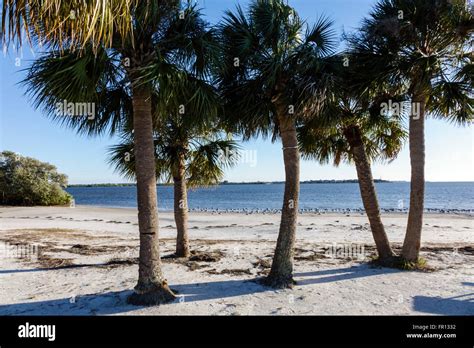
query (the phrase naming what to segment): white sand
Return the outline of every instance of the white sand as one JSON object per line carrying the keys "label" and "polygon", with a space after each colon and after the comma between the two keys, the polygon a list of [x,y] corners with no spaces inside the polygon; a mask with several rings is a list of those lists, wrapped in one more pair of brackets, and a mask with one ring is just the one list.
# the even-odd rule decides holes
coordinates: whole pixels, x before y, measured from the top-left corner
{"label": "white sand", "polygon": [[[256,265],[256,261],[270,262],[278,231],[279,215],[190,213],[191,248],[197,252],[222,253],[222,258],[215,262],[206,262],[164,259],[163,271],[170,285],[181,296],[174,303],[146,308],[130,306],[124,301],[137,280],[138,231],[135,209],[115,209],[88,207],[65,208],[51,207],[20,208],[2,207],[0,214],[0,314],[33,315],[153,314],[164,315],[240,315],[255,314],[338,315],[379,314],[383,315],[420,314],[474,315],[474,227],[472,217],[459,215],[426,214],[423,236],[422,255],[435,270],[431,272],[409,272],[369,266],[366,262],[373,251],[373,243],[366,217],[360,214],[309,214],[300,216],[298,228],[295,273],[298,284],[291,290],[272,290],[252,281],[263,275],[269,269]],[[167,256],[174,251],[175,228],[172,213],[160,213],[162,254]],[[385,214],[383,218],[391,241],[398,247],[403,240],[407,215],[403,214]],[[358,257],[334,257],[326,251],[334,243],[364,252],[365,259]],[[19,250],[29,250],[33,257],[17,258]],[[39,246],[42,256],[38,258],[34,250],[26,247]]]}

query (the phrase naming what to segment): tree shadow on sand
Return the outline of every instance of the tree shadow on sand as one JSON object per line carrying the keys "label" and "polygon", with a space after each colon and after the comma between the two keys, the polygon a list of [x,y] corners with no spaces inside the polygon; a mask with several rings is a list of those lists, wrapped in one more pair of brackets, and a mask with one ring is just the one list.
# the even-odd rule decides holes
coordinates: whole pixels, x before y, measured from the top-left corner
{"label": "tree shadow on sand", "polygon": [[[126,301],[127,297],[132,294],[132,290],[83,295],[72,298],[65,298],[33,302],[27,302],[8,305],[0,305],[0,315],[101,315],[127,313],[144,307],[128,305]],[[239,296],[259,293],[274,290],[263,286],[251,280],[225,280],[227,281],[206,282],[190,284],[181,284],[172,286],[178,297],[173,303],[185,302],[186,303]]]}
{"label": "tree shadow on sand", "polygon": [[[387,268],[375,268],[365,264],[360,264],[360,265],[335,269],[319,270],[319,271],[300,273],[295,273],[295,278],[297,281],[297,285],[307,285],[325,283],[334,282],[379,275],[384,274],[398,273],[403,271],[397,269]],[[304,277],[304,279],[300,278]]]}
{"label": "tree shadow on sand", "polygon": [[[447,298],[422,296],[415,296],[413,299],[413,305],[415,310],[420,312],[444,315],[474,315],[474,293],[467,293],[464,294]],[[467,286],[474,286],[474,283],[470,282],[463,282],[462,285]]]}
{"label": "tree shadow on sand", "polygon": [[37,272],[43,272],[59,270],[79,268],[92,268],[94,267],[101,268],[113,266],[130,265],[136,263],[132,260],[127,259],[123,260],[116,260],[114,259],[107,262],[102,263],[86,264],[70,264],[61,266],[49,267],[32,268],[16,269],[12,269],[0,270],[0,274],[24,273]]}
{"label": "tree shadow on sand", "polygon": [[12,269],[0,270],[0,274],[25,273],[36,272],[42,272],[58,270],[65,269],[79,268],[90,267],[103,267],[108,265],[104,263],[100,263],[102,264],[88,264],[72,265],[68,265],[56,267],[31,268],[19,269]]}

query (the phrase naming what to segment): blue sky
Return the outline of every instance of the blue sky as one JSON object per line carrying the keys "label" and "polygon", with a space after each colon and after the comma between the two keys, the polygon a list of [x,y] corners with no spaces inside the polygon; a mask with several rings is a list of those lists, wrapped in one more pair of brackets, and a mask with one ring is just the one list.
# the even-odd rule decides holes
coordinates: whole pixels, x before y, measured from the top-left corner
{"label": "blue sky", "polygon": [[[116,139],[106,137],[98,138],[90,138],[76,135],[74,131],[63,128],[47,119],[40,111],[33,108],[30,100],[24,96],[24,89],[17,84],[25,76],[21,69],[28,67],[34,57],[30,47],[24,46],[22,53],[11,50],[0,58],[0,150],[10,150],[57,165],[59,171],[68,175],[70,183],[91,183],[126,182],[107,163],[107,147],[116,143]],[[428,181],[472,181],[474,172],[473,145],[474,134],[472,128],[461,128],[439,120],[429,119],[426,128],[426,177]],[[231,181],[271,181],[284,179],[284,174],[281,145],[267,140],[256,139],[242,144],[243,149],[251,152],[257,162],[243,163],[232,169],[227,170],[225,179]],[[328,16],[334,20],[337,32],[355,30],[376,0],[289,0],[290,4],[295,7],[301,17],[311,22],[321,15]],[[356,179],[356,173],[354,167],[345,165],[335,168],[330,165],[322,166],[314,162],[302,161],[301,180],[326,179]],[[390,164],[377,164],[373,166],[374,177],[390,180],[409,180],[410,171],[408,150],[406,146],[398,158]],[[226,9],[234,9],[237,3],[245,7],[248,0],[197,0],[210,22],[217,23]],[[21,58],[20,66],[16,66],[16,58]]]}

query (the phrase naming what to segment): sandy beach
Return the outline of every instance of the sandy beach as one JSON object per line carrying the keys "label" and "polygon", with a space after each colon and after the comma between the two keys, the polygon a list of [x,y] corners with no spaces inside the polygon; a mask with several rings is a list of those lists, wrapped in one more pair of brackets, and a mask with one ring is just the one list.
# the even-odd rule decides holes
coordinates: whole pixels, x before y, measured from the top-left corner
{"label": "sandy beach", "polygon": [[[126,304],[126,299],[135,285],[137,277],[138,233],[136,210],[78,206],[74,208],[56,207],[0,207],[0,315],[238,315],[474,315],[474,226],[472,216],[459,214],[425,214],[421,256],[427,260],[430,271],[403,271],[372,266],[369,262],[374,253],[374,245],[366,216],[360,213],[342,214],[302,214],[299,219],[295,260],[296,287],[290,290],[274,290],[263,286],[254,280],[268,273],[278,231],[279,214],[190,213],[189,229],[193,256],[188,260],[168,258],[174,252],[176,231],[172,213],[160,213],[160,234],[164,273],[171,287],[179,296],[175,302],[155,307],[135,307]],[[391,213],[383,216],[389,237],[397,251],[400,247],[405,233],[406,214]]]}

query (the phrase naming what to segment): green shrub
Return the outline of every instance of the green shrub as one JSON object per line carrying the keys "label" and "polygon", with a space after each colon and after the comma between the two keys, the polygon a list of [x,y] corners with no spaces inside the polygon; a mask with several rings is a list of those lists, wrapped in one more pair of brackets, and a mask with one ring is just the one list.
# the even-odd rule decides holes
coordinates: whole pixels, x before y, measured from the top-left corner
{"label": "green shrub", "polygon": [[63,174],[58,173],[56,167],[48,163],[41,162],[33,158],[21,156],[10,151],[5,151],[0,153],[0,203],[4,205],[21,205],[25,206],[42,205],[66,205],[72,203],[72,196],[63,190],[67,183],[67,176]]}

